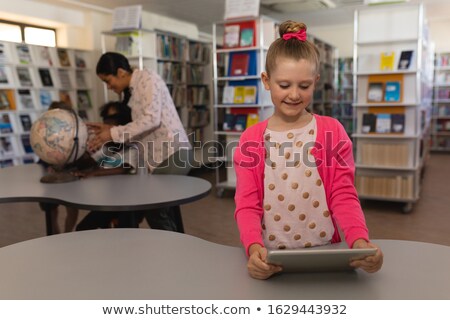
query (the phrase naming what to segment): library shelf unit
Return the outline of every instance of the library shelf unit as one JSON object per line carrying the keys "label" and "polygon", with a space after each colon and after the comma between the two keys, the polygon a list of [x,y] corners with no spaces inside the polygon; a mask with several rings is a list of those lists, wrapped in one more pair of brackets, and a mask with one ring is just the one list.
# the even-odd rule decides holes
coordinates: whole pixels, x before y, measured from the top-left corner
{"label": "library shelf unit", "polygon": [[[208,162],[207,155],[198,147],[213,139],[213,126],[210,120],[211,108],[211,88],[212,84],[211,55],[211,43],[206,41],[190,39],[182,35],[159,30],[137,29],[130,30],[108,31],[102,32],[102,52],[113,51],[121,53],[129,59],[131,66],[141,69],[146,68],[156,71],[165,82],[171,94],[181,120],[191,142],[195,147],[195,166],[199,166]],[[105,85],[105,101],[119,99],[113,93],[109,92]]]}
{"label": "library shelf unit", "polygon": [[336,64],[337,71],[335,96],[333,102],[332,117],[338,119],[344,127],[347,133],[351,136],[353,129],[353,81],[353,57],[339,57]]}
{"label": "library shelf unit", "polygon": [[404,202],[403,212],[409,212],[420,196],[421,174],[427,160],[429,149],[432,83],[433,83],[433,46],[429,39],[422,5],[391,5],[389,9],[377,8],[355,11],[354,66],[354,102],[353,106],[354,128],[353,138],[356,149],[355,161],[356,169],[355,183],[360,199],[368,199]]}
{"label": "library shelf unit", "polygon": [[52,101],[62,101],[74,108],[82,119],[92,119],[94,113],[92,101],[95,101],[95,93],[92,87],[95,76],[92,67],[92,52],[84,50],[65,48],[49,47],[19,43],[0,41],[0,167],[3,167],[36,162],[38,158],[33,152],[29,140],[29,133],[32,124],[43,112],[47,110]]}
{"label": "library shelf unit", "polygon": [[435,78],[433,95],[432,133],[431,131],[432,142],[431,151],[450,151],[450,53],[437,53],[435,59],[435,65],[434,69],[435,73]]}
{"label": "library shelf unit", "polygon": [[333,104],[335,100],[336,88],[336,62],[338,54],[338,50],[330,44],[320,39],[313,35],[308,33],[308,40],[316,45],[320,54],[320,78],[316,86],[314,93],[311,111],[317,114],[323,115],[332,116],[333,112]]}
{"label": "library shelf unit", "polygon": [[235,190],[236,185],[236,178],[233,166],[233,150],[237,145],[242,131],[253,124],[269,117],[274,112],[269,92],[265,90],[262,84],[260,75],[265,68],[265,56],[270,45],[278,36],[277,31],[278,23],[271,18],[263,16],[253,18],[235,19],[214,23],[212,27],[213,43],[213,75],[214,109],[214,131],[217,145],[216,162],[225,164],[226,170],[226,177],[221,177],[218,165],[216,171],[216,182],[217,196],[221,197],[225,189]]}

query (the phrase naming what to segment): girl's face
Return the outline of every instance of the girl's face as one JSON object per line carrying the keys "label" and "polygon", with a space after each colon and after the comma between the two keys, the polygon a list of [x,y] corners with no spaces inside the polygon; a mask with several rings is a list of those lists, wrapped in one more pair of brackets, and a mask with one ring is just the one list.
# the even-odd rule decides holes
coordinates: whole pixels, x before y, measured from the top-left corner
{"label": "girl's face", "polygon": [[304,59],[296,60],[289,58],[282,57],[277,59],[275,69],[271,71],[270,78],[266,72],[262,72],[262,79],[265,89],[270,91],[272,101],[275,107],[274,114],[291,121],[295,120],[304,114],[305,110],[311,103],[316,83],[320,77],[316,70],[316,66],[310,62]]}
{"label": "girl's face", "polygon": [[98,76],[103,82],[107,84],[107,88],[110,90],[114,91],[115,93],[119,94],[125,89],[129,86],[131,75],[123,69],[119,68],[117,72],[117,75],[108,74],[108,75],[103,74],[99,74]]}

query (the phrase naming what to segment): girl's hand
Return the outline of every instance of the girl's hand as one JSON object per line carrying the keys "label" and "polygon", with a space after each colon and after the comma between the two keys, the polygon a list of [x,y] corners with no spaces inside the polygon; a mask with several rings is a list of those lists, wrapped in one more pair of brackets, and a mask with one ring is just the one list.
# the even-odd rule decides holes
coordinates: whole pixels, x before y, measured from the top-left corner
{"label": "girl's hand", "polygon": [[97,123],[89,122],[91,123],[87,123],[89,133],[91,134],[90,138],[88,140],[88,148],[89,152],[93,153],[98,150],[103,146],[103,144],[112,140],[110,129],[114,126],[101,123]]}
{"label": "girl's hand", "polygon": [[350,265],[353,267],[362,269],[369,273],[374,273],[381,269],[383,262],[383,254],[380,248],[374,244],[366,241],[362,239],[358,239],[353,243],[353,248],[377,248],[376,254],[372,256],[368,256],[362,259],[352,261]]}
{"label": "girl's hand", "polygon": [[282,268],[279,266],[268,264],[265,262],[267,255],[267,249],[258,244],[252,244],[249,249],[249,257],[247,265],[248,271],[251,277],[258,279],[266,279],[276,273],[282,271]]}

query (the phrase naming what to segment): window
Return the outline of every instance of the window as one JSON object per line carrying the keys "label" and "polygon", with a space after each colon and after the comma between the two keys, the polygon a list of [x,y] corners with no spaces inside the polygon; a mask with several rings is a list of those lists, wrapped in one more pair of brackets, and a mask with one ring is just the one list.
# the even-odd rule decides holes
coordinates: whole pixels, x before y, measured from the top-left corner
{"label": "window", "polygon": [[56,34],[55,29],[24,24],[8,21],[0,20],[0,40],[16,42],[23,42],[31,44],[38,45],[54,47],[56,46]]}

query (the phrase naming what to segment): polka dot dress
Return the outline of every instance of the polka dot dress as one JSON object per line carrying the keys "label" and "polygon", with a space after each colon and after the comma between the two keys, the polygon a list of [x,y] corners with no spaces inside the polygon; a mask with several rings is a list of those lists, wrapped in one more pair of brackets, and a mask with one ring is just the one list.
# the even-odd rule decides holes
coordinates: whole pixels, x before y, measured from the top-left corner
{"label": "polka dot dress", "polygon": [[314,118],[309,124],[302,128],[281,132],[273,131],[266,129],[265,137],[267,156],[264,174],[264,214],[262,227],[264,243],[268,249],[291,249],[321,245],[329,243],[334,232],[334,228],[327,205],[325,191],[313,157],[310,153],[316,138],[316,122]]}

